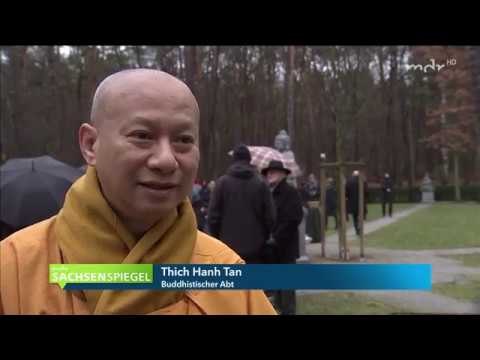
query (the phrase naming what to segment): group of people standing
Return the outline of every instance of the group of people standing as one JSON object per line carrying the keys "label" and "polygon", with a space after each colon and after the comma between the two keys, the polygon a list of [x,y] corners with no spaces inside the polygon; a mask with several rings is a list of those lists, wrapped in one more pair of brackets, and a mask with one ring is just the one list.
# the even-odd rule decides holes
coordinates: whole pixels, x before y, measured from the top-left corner
{"label": "group of people standing", "polygon": [[[271,161],[268,166],[260,172],[251,163],[251,155],[247,146],[240,144],[233,150],[233,161],[224,175],[217,180],[210,197],[207,220],[208,233],[222,241],[236,252],[249,264],[290,264],[295,263],[299,255],[298,241],[299,237],[299,232],[298,228],[303,218],[302,201],[297,190],[286,181],[290,172],[281,161]],[[273,291],[274,301],[281,314],[295,314],[296,305],[295,298],[295,291]]]}
{"label": "group of people standing", "polygon": [[[311,237],[313,242],[319,242],[320,223],[319,214],[318,203],[320,199],[321,186],[314,174],[310,174],[307,181],[302,187],[302,197],[304,205],[308,210],[306,229],[307,235]],[[360,215],[359,198],[359,173],[357,169],[347,180],[345,187],[347,218],[352,217],[354,227],[357,235],[360,235],[359,213]],[[327,184],[325,195],[325,227],[328,228],[328,217],[334,217],[335,221],[335,229],[338,229],[337,202],[337,194],[336,185],[332,178],[329,178]],[[388,216],[393,217],[393,203],[394,197],[393,186],[393,182],[389,174],[386,173],[381,183],[382,194],[381,198],[383,216],[386,216],[386,208],[388,205]],[[369,192],[367,181],[364,181],[364,219],[367,219],[368,209],[367,205]]]}
{"label": "group of people standing", "polygon": [[196,181],[193,186],[191,195],[190,197],[194,211],[196,216],[197,224],[197,229],[208,233],[207,221],[208,217],[208,209],[210,201],[211,193],[216,183],[213,180],[209,182],[203,181]]}
{"label": "group of people standing", "polygon": [[[251,164],[251,155],[247,146],[240,144],[233,150],[233,160],[226,173],[215,181],[199,183],[194,186],[191,198],[197,217],[198,229],[208,233],[212,236],[219,239],[240,255],[247,264],[294,264],[299,256],[299,227],[304,217],[304,208],[308,209],[307,222],[307,233],[314,241],[318,242],[319,226],[318,206],[314,204],[320,200],[320,185],[314,175],[310,174],[307,181],[298,190],[286,180],[291,172],[281,161],[271,161],[268,166],[259,172],[255,166]],[[359,235],[359,174],[356,170],[346,183],[347,212],[352,216],[355,229]],[[337,210],[337,194],[336,183],[329,177],[325,194],[326,207],[325,216],[325,226],[328,226],[328,217],[334,217],[336,229],[338,225]],[[273,292],[275,303],[281,314],[294,314],[296,309],[295,290]],[[364,188],[365,193],[364,212],[366,218],[368,186],[365,181]],[[391,180],[387,188],[391,190]]]}
{"label": "group of people standing", "polygon": [[[319,232],[320,232],[319,205],[321,188],[319,183],[314,174],[310,174],[306,182],[301,187],[301,193],[304,206],[307,210],[306,227],[306,234],[310,237],[312,242],[320,242]],[[328,218],[333,217],[335,221],[335,230],[338,226],[337,209],[337,196],[336,185],[332,178],[328,178],[325,194],[325,227],[328,227]]]}

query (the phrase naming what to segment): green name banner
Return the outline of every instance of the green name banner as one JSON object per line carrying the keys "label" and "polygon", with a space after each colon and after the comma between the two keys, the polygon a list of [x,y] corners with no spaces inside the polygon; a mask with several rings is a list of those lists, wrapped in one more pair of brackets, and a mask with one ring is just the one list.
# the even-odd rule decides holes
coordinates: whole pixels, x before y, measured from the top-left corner
{"label": "green name banner", "polygon": [[85,283],[113,283],[138,284],[153,283],[153,264],[49,264],[49,283],[56,283],[63,289],[65,285],[70,283],[74,284]]}

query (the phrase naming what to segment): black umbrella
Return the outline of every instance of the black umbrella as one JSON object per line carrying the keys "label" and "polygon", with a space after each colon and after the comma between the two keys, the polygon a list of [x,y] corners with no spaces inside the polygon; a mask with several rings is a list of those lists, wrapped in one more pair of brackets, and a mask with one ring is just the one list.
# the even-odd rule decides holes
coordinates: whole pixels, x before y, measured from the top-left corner
{"label": "black umbrella", "polygon": [[55,215],[63,205],[65,195],[72,183],[83,174],[80,170],[47,156],[24,159],[11,159],[0,167],[0,193],[1,197],[0,220],[14,229],[20,229]]}
{"label": "black umbrella", "polygon": [[[64,178],[69,180],[74,181],[83,173],[78,169],[55,159],[49,156],[40,156],[42,157],[28,158],[18,158],[9,160],[3,165],[0,168],[2,175],[9,176],[15,176],[18,172],[23,173],[26,171],[37,171],[41,173],[45,173]],[[3,182],[5,179],[2,179]]]}

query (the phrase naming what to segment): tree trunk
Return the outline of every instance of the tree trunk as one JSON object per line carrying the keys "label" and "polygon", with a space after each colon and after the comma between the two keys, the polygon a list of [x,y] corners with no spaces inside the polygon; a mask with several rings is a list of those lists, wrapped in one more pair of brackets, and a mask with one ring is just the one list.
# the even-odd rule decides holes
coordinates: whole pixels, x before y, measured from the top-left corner
{"label": "tree trunk", "polygon": [[310,172],[315,172],[316,164],[318,160],[318,154],[315,150],[315,148],[313,140],[315,136],[315,128],[314,130],[315,116],[313,107],[312,92],[311,87],[307,87],[307,95],[308,117],[308,132],[306,137],[308,145],[306,163],[306,165]]}
{"label": "tree trunk", "polygon": [[459,176],[459,155],[456,151],[453,155],[454,165],[454,176],[455,196],[455,200],[457,201],[461,201],[461,194]]}
{"label": "tree trunk", "polygon": [[10,142],[11,148],[11,152],[17,156],[23,156],[28,153],[27,145],[23,140],[22,132],[24,125],[24,115],[25,109],[24,105],[26,80],[25,68],[26,58],[27,46],[14,46],[10,48],[8,59],[10,59],[12,75],[9,82],[12,109],[11,114],[11,122],[13,129],[14,141]]}
{"label": "tree trunk", "polygon": [[126,68],[125,67],[125,63],[120,52],[119,46],[113,46],[114,51],[116,60],[119,68],[122,69]]}
{"label": "tree trunk", "polygon": [[477,135],[476,140],[477,142],[476,147],[475,160],[476,158],[474,169],[474,181],[480,182],[480,116],[478,113],[477,116],[477,120],[474,125],[475,131]]}
{"label": "tree trunk", "polygon": [[[442,163],[443,175],[443,180],[444,184],[448,184],[449,170],[449,152],[447,147],[446,146],[442,146],[440,150],[441,154]],[[446,104],[446,97],[445,90],[442,86],[440,90],[441,92],[441,105],[443,109],[445,108]],[[442,128],[446,126],[446,117],[445,112],[446,111],[442,110],[440,123]]]}
{"label": "tree trunk", "polygon": [[356,54],[357,64],[356,69],[352,69],[353,75],[352,73],[353,79],[352,90],[352,98],[351,119],[354,126],[355,131],[354,138],[354,152],[353,156],[354,160],[358,160],[361,156],[360,151],[360,125],[358,113],[358,108],[357,85],[357,77],[359,69],[359,62],[360,60],[358,50]]}
{"label": "tree trunk", "polygon": [[143,51],[142,46],[134,46],[134,49],[136,57],[137,66],[138,68],[142,68],[144,67],[143,58]]}
{"label": "tree trunk", "polygon": [[195,96],[198,96],[197,89],[197,46],[185,46],[185,56],[186,78],[186,82]]}
{"label": "tree trunk", "polygon": [[85,108],[84,118],[87,118],[90,109],[90,105],[93,99],[94,94],[97,86],[97,82],[98,72],[97,73],[98,65],[98,51],[97,46],[89,46],[86,50],[85,68],[86,76],[86,93],[84,95],[87,101],[87,105]]}
{"label": "tree trunk", "polygon": [[288,60],[286,77],[287,99],[287,121],[288,131],[290,138],[291,150],[295,153],[296,145],[295,133],[294,110],[294,92],[295,70],[295,46],[288,46]]}
{"label": "tree trunk", "polygon": [[[406,87],[405,77],[401,75],[400,78],[401,90],[400,94],[401,100],[401,112],[405,145],[407,149],[406,169],[404,168],[407,172],[408,185],[409,189],[409,201],[414,202],[415,172],[416,167],[415,144],[415,139],[413,131],[413,126],[412,122],[415,115],[417,101],[416,100],[416,87],[414,84],[410,89],[412,93],[409,97],[409,89]],[[404,56],[406,49],[405,47],[400,56],[401,60]],[[409,98],[413,99],[410,103],[411,107],[409,109],[408,102]]]}
{"label": "tree trunk", "polygon": [[[386,133],[386,121],[387,113],[385,109],[386,107],[386,88],[385,73],[384,64],[385,60],[384,51],[382,46],[379,46],[377,53],[377,60],[379,65],[380,87],[379,85],[380,97],[380,108],[378,112],[379,120],[379,128],[376,130],[381,133]],[[377,136],[376,148],[377,160],[377,167],[376,172],[384,173],[387,168],[388,157],[386,150],[386,139],[385,135],[383,136]],[[381,149],[385,150],[382,153]]]}
{"label": "tree trunk", "polygon": [[387,162],[388,172],[392,174],[394,181],[400,180],[397,173],[395,143],[395,114],[397,99],[397,54],[396,47],[390,47],[390,63],[389,86],[389,90],[387,106],[387,114],[386,123],[387,129],[385,138],[388,142],[387,151]]}
{"label": "tree trunk", "polygon": [[[338,203],[339,235],[339,257],[343,260],[347,260],[347,242],[346,233],[347,229],[346,220],[346,205],[345,182],[345,168],[342,164],[337,171],[337,185]],[[343,154],[343,135],[344,137],[343,127],[341,123],[337,117],[336,149],[337,157],[337,162],[342,163],[344,159]]]}
{"label": "tree trunk", "polygon": [[[412,116],[407,116],[406,120],[407,122],[407,136],[408,148],[409,180],[409,201],[414,201],[413,196],[413,189],[415,186],[415,171],[416,167],[415,160],[415,152],[414,139],[412,123]],[[413,111],[412,114],[413,116]]]}
{"label": "tree trunk", "polygon": [[[0,61],[0,119],[3,121],[0,121],[0,166],[7,158],[8,151],[6,148],[6,141],[10,138],[9,134],[10,130],[10,125],[9,123],[11,119],[10,115],[11,113],[11,107],[9,99],[7,93],[7,81],[8,83],[7,74],[7,65],[4,65],[3,61]],[[8,52],[1,47],[0,48],[0,56],[4,55],[8,57]]]}
{"label": "tree trunk", "polygon": [[218,90],[219,84],[218,69],[220,50],[220,46],[216,46],[215,49],[214,60],[212,72],[213,76],[212,77],[213,84],[212,85],[212,97],[210,109],[209,127],[210,131],[210,148],[212,148],[215,153],[214,161],[211,163],[211,167],[207,175],[208,176],[212,176],[212,174],[216,173],[219,161],[223,155],[220,150],[221,148],[220,139],[221,137],[219,129],[216,123],[216,112],[218,97]]}

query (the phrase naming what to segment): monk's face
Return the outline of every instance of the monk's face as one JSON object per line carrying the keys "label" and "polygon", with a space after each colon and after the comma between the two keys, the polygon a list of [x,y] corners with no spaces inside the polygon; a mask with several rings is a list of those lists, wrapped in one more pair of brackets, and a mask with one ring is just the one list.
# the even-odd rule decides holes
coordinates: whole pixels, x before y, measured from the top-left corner
{"label": "monk's face", "polygon": [[170,80],[162,81],[154,77],[145,76],[133,80],[120,83],[108,94],[103,111],[105,117],[97,127],[98,135],[95,147],[95,165],[103,193],[113,208],[123,216],[130,219],[160,219],[177,206],[190,194],[197,171],[199,160],[198,135],[198,109],[192,95],[184,85]]}

